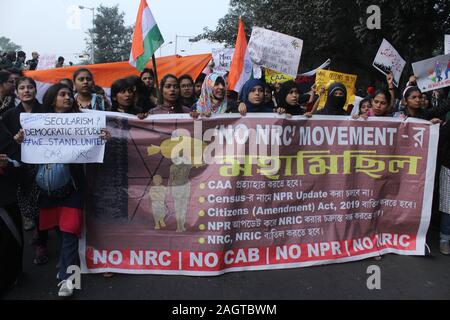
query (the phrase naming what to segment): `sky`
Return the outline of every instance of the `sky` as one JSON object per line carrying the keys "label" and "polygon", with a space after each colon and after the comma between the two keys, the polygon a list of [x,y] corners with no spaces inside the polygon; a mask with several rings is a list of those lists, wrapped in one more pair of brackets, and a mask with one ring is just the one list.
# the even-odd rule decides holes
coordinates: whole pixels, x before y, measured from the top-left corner
{"label": "sky", "polygon": [[[76,9],[80,5],[93,8],[102,5],[110,7],[118,4],[120,11],[125,13],[125,26],[134,25],[140,0],[16,0],[0,0],[0,36],[4,36],[21,46],[29,58],[33,50],[43,54],[53,54],[66,57],[66,61],[79,62],[78,55],[85,50],[86,31],[92,27],[92,11]],[[175,54],[175,41],[177,34],[177,49],[179,55],[191,55],[211,52],[211,48],[223,48],[222,44],[209,42],[205,40],[195,43],[188,42],[189,37],[202,33],[204,26],[214,30],[218,22],[228,11],[230,0],[146,0],[158,24],[165,41],[163,47],[156,53],[156,57]]]}

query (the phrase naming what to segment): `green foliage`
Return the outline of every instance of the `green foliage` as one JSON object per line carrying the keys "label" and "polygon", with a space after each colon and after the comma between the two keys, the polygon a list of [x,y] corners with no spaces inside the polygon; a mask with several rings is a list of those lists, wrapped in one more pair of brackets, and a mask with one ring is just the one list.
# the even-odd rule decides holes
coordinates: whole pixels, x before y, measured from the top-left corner
{"label": "green foliage", "polygon": [[16,51],[21,50],[21,46],[18,45],[13,42],[8,38],[4,37],[0,37],[0,50],[1,52],[5,52]]}
{"label": "green foliage", "polygon": [[[442,44],[445,32],[450,32],[450,5],[447,0],[353,0],[299,0],[295,1],[281,0],[231,0],[229,12],[219,22],[216,30],[205,29],[197,38],[223,43],[229,46],[234,46],[237,32],[238,17],[242,16],[249,36],[254,25],[300,38],[305,41],[301,60],[300,71],[307,71],[331,57],[333,70],[358,74],[362,83],[366,84],[383,81],[383,76],[373,69],[372,63],[383,38],[387,39],[399,52],[409,64],[424,59],[443,52]],[[367,9],[370,5],[378,5],[381,9],[381,30],[369,30],[366,23],[368,18]],[[404,77],[407,78],[409,70],[405,70]]]}
{"label": "green foliage", "polygon": [[127,27],[124,23],[124,12],[119,12],[118,5],[112,7],[108,7],[100,5],[96,10],[96,14],[94,22],[94,28],[88,30],[89,37],[85,39],[87,44],[87,52],[91,52],[91,34],[93,33],[94,37],[95,51],[95,63],[102,63],[124,61],[128,61],[131,48],[133,27]]}

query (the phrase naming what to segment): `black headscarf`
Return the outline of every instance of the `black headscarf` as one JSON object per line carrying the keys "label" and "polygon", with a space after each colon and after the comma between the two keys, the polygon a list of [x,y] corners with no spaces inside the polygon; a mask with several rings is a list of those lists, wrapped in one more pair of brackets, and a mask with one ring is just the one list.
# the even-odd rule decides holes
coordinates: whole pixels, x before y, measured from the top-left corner
{"label": "black headscarf", "polygon": [[[339,82],[335,82],[329,86],[327,100],[325,106],[322,110],[318,111],[317,114],[324,115],[347,115],[347,113],[344,109],[347,99],[347,89],[343,84]],[[337,90],[341,90],[344,92],[344,96],[340,97],[333,96],[333,93]]]}
{"label": "black headscarf", "polygon": [[[297,84],[293,81],[287,81],[281,85],[280,90],[277,96],[277,99],[278,107],[286,110],[286,113],[293,115],[303,115],[306,111],[301,107],[300,103],[304,100],[302,95],[300,95],[300,91]],[[287,104],[286,99],[292,89],[298,89],[299,91],[299,101],[298,101],[296,106],[292,106]]]}

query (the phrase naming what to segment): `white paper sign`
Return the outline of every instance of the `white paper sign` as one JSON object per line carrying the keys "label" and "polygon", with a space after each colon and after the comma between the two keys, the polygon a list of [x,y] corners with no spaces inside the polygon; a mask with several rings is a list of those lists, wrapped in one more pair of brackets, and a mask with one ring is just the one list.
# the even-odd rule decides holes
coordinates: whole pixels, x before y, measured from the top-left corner
{"label": "white paper sign", "polygon": [[38,63],[36,71],[37,70],[44,70],[56,68],[55,67],[57,61],[57,58],[55,54],[49,55],[45,54],[39,56],[39,60]]}
{"label": "white paper sign", "polygon": [[297,76],[303,45],[303,40],[290,36],[254,26],[248,47],[248,51],[251,59],[254,64],[289,75],[295,78]]}
{"label": "white paper sign", "polygon": [[406,64],[406,62],[389,42],[384,39],[380,47],[373,63],[373,66],[381,72],[386,75],[391,71],[394,77],[394,84],[398,87],[399,82],[404,68]]}
{"label": "white paper sign", "polygon": [[20,118],[21,124],[26,136],[21,146],[22,150],[22,161],[26,163],[33,164],[68,163],[103,163],[104,152],[105,148],[105,140],[100,139],[101,129],[106,127],[106,118],[103,113],[98,112],[94,113],[80,113],[62,114],[58,113],[40,114],[35,114],[21,113]]}
{"label": "white paper sign", "polygon": [[422,92],[426,92],[450,86],[450,54],[439,56],[418,62],[412,64],[414,74],[417,78],[417,83],[419,88]]}
{"label": "white paper sign", "polygon": [[214,63],[214,72],[223,75],[227,73],[230,70],[231,64],[235,49],[231,48],[224,48],[222,49],[213,49],[212,52]]}
{"label": "white paper sign", "polygon": [[445,35],[444,42],[444,53],[445,55],[450,54],[450,35]]}

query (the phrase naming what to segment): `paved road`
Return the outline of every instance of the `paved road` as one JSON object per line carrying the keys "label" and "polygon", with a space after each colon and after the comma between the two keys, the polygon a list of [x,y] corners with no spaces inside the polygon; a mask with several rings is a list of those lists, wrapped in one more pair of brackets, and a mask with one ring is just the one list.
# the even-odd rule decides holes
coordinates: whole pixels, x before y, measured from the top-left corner
{"label": "paved road", "polygon": [[[450,258],[440,254],[438,250],[438,230],[436,225],[431,226],[428,237],[428,243],[431,248],[431,255],[424,257],[411,257],[388,255],[378,262],[373,259],[357,262],[299,269],[234,273],[216,277],[153,276],[117,275],[108,279],[98,275],[83,275],[82,280],[82,291],[77,291],[72,299],[113,299],[204,300],[215,299],[220,300],[263,299],[267,300],[292,299],[444,299],[450,299]],[[57,237],[52,233],[49,241],[51,258],[49,263],[43,266],[32,265],[32,248],[28,245],[25,252],[24,276],[19,284],[7,295],[5,299],[58,299],[57,294],[56,266],[57,260]],[[369,291],[366,286],[367,268],[371,265],[378,265],[381,269],[381,290]],[[27,233],[26,238],[30,238],[31,234]]]}

